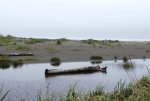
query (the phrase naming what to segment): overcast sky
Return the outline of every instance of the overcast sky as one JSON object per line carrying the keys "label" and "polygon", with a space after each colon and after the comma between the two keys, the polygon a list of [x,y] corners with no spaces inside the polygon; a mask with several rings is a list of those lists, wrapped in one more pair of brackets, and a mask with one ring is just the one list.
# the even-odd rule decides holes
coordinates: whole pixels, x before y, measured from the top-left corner
{"label": "overcast sky", "polygon": [[121,38],[127,36],[126,38],[135,36],[136,39],[145,37],[147,34],[150,38],[150,0],[0,0],[0,33],[5,35],[10,34],[18,36],[31,37],[44,37],[55,38],[59,37],[82,38],[97,38],[97,36],[102,36],[102,38],[113,37]]}

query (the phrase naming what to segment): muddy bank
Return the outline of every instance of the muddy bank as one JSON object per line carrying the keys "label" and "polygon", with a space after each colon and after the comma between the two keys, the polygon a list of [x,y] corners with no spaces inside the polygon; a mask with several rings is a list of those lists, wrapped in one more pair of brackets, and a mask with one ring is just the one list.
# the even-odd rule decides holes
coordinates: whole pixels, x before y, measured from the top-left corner
{"label": "muddy bank", "polygon": [[150,58],[150,46],[149,42],[122,42],[124,41],[117,43],[97,44],[92,44],[84,43],[78,40],[79,41],[73,40],[74,41],[70,40],[71,41],[63,41],[59,46],[56,41],[46,41],[41,43],[37,43],[29,44],[23,42],[18,42],[14,45],[8,46],[0,46],[0,54],[22,53],[31,53],[34,55],[32,56],[9,56],[7,57],[13,60],[23,61],[25,63],[42,63],[49,62],[52,57],[59,57],[62,62],[89,61],[91,56],[95,55],[96,56],[102,56],[103,58],[103,60],[114,60],[115,57],[117,57],[117,59],[121,59],[125,56],[129,56],[134,59],[145,58]]}

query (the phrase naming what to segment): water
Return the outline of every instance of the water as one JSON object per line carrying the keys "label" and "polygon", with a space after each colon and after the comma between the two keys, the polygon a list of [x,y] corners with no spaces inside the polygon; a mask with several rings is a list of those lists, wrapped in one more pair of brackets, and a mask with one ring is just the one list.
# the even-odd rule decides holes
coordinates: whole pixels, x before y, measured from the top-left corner
{"label": "water", "polygon": [[144,60],[137,59],[132,61],[135,67],[136,68],[131,68],[125,69],[121,66],[122,61],[116,61],[118,62],[110,61],[104,61],[99,65],[102,67],[107,66],[107,73],[95,72],[97,73],[85,74],[65,75],[46,77],[44,72],[46,68],[52,68],[65,69],[76,68],[85,66],[98,65],[96,64],[92,64],[89,62],[71,62],[61,63],[61,65],[57,67],[51,66],[50,63],[30,64],[26,64],[21,67],[17,68],[9,67],[11,68],[4,69],[0,69],[0,88],[3,84],[4,86],[4,91],[2,92],[7,92],[5,91],[10,90],[10,92],[7,97],[6,100],[15,101],[19,101],[22,99],[26,101],[35,101],[39,92],[42,92],[45,96],[48,89],[50,95],[55,95],[62,96],[66,94],[68,90],[71,86],[75,86],[75,87],[78,91],[82,93],[86,93],[91,90],[93,90],[97,87],[101,85],[105,87],[105,91],[108,92],[112,91],[113,89],[116,85],[118,81],[123,80],[121,81],[126,81],[126,83],[133,81],[132,76],[134,80],[140,78],[144,75],[148,74],[147,67],[150,71],[150,59]]}

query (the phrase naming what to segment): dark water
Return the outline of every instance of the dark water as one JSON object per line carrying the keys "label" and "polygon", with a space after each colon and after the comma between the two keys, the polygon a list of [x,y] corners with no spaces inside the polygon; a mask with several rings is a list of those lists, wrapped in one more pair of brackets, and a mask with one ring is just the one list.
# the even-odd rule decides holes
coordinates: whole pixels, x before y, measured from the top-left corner
{"label": "dark water", "polygon": [[103,61],[100,65],[101,67],[106,66],[108,67],[107,72],[108,73],[95,72],[97,73],[87,74],[66,75],[53,76],[49,77],[45,77],[45,73],[44,72],[46,68],[54,68],[63,69],[76,68],[86,66],[96,65],[98,64],[93,64],[89,62],[71,62],[61,63],[61,65],[57,67],[53,66],[50,65],[50,63],[30,64],[26,64],[21,67],[17,68],[9,67],[11,68],[4,69],[0,69],[0,88],[3,84],[4,86],[4,92],[8,90],[10,90],[10,92],[7,97],[6,100],[13,101],[19,101],[22,99],[26,101],[36,101],[37,96],[41,91],[45,96],[48,89],[51,96],[52,94],[61,96],[65,95],[69,88],[69,87],[74,86],[78,91],[82,93],[86,93],[91,90],[93,90],[97,87],[101,85],[105,87],[105,91],[107,92],[112,91],[115,86],[119,80],[126,81],[127,83],[133,81],[132,77],[135,80],[140,78],[144,75],[148,74],[147,67],[150,71],[150,59],[144,60],[137,59],[132,61],[134,65],[132,66],[136,68],[126,68],[126,69],[122,67],[122,61],[116,61],[118,62],[110,61]]}

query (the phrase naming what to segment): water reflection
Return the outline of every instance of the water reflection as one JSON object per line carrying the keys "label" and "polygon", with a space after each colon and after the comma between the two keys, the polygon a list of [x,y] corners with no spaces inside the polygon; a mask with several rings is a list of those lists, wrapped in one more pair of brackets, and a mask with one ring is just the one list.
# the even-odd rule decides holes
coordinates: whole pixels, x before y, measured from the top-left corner
{"label": "water reflection", "polygon": [[10,66],[10,64],[1,64],[0,62],[0,69],[3,69],[4,70],[9,68]]}
{"label": "water reflection", "polygon": [[[82,93],[86,94],[88,91],[93,90],[100,84],[105,87],[105,91],[108,92],[112,91],[118,82],[122,79],[124,81],[125,79],[127,83],[131,82],[133,80],[128,76],[130,75],[134,78],[138,79],[142,77],[144,73],[144,75],[148,74],[147,67],[150,71],[150,58],[145,61],[141,60],[132,60],[133,65],[134,64],[133,68],[124,68],[122,64],[125,63],[121,60],[118,60],[117,63],[113,61],[104,61],[100,64],[100,67],[108,67],[107,69],[107,73],[98,72],[85,74],[72,74],[66,75],[52,76],[48,76],[44,74],[45,69],[56,69],[56,67],[51,65],[50,63],[44,63],[28,64],[20,65],[23,67],[19,69],[14,69],[14,67],[13,66],[6,70],[4,70],[0,69],[0,85],[4,83],[6,88],[11,89],[11,91],[7,97],[6,100],[13,101],[20,101],[20,99],[24,99],[26,101],[36,101],[37,96],[38,94],[37,92],[40,88],[42,91],[46,91],[46,87],[50,82],[50,92],[54,93],[56,92],[59,96],[64,95],[69,91],[67,91],[71,85],[73,85],[77,83],[77,87],[76,90]],[[58,65],[59,69],[67,69],[83,67],[96,65],[98,64],[91,64],[91,61],[87,62],[71,62],[61,63],[61,65]]]}
{"label": "water reflection", "polygon": [[22,64],[24,63],[15,61],[12,63],[12,65],[14,69],[19,68],[20,68],[24,65]]}
{"label": "water reflection", "polygon": [[91,61],[91,64],[100,64],[104,61],[100,60],[95,60]]}
{"label": "water reflection", "polygon": [[128,70],[126,71],[131,71],[132,70],[133,72],[134,69],[140,67],[134,62],[119,62],[118,64],[117,62],[117,67],[121,69]]}
{"label": "water reflection", "polygon": [[0,69],[1,69],[5,70],[10,68],[12,66],[14,68],[22,67],[23,63],[18,61],[14,61],[7,59],[0,59]]}
{"label": "water reflection", "polygon": [[61,63],[62,62],[51,62],[51,65],[54,66],[59,67]]}

